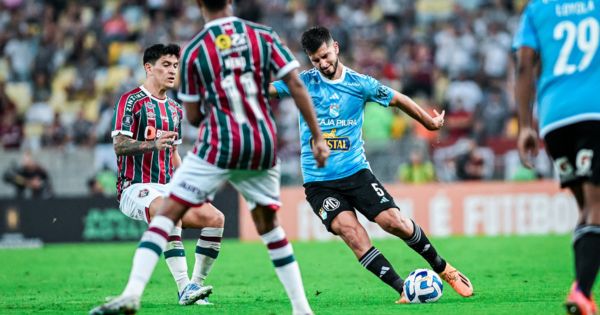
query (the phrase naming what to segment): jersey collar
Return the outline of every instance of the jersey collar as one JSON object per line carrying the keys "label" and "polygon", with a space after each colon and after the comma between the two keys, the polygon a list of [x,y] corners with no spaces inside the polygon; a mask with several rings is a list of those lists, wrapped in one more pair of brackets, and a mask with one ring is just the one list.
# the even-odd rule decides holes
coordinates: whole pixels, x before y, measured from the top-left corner
{"label": "jersey collar", "polygon": [[347,67],[343,66],[342,71],[342,73],[339,79],[333,80],[331,80],[322,75],[322,73],[321,72],[317,70],[322,80],[330,84],[337,84],[343,82],[345,78],[346,72],[346,68]]}
{"label": "jersey collar", "polygon": [[146,95],[152,99],[162,103],[167,101],[168,97],[167,97],[164,99],[160,99],[154,96],[142,85],[139,86],[139,87]]}
{"label": "jersey collar", "polygon": [[235,16],[230,16],[226,17],[220,18],[213,20],[210,21],[206,23],[205,22],[204,29],[206,29],[216,25],[219,25],[234,21],[239,19]]}

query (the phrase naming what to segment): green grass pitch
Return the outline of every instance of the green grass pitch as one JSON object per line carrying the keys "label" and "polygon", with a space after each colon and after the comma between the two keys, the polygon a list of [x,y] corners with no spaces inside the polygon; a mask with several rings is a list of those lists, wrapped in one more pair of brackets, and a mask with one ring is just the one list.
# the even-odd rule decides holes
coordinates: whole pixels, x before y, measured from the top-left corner
{"label": "green grass pitch", "polygon": [[[308,298],[316,314],[564,314],[562,305],[573,276],[570,236],[529,236],[522,237],[441,238],[432,240],[439,252],[473,281],[476,296],[467,299],[461,298],[444,282],[444,295],[438,303],[415,305],[396,305],[397,294],[361,266],[342,242],[294,242],[295,253],[300,264]],[[42,249],[24,249],[0,250],[0,314],[85,314],[106,296],[120,293],[126,281],[135,247],[134,243],[94,244],[49,245]],[[176,288],[162,258],[144,295],[141,314],[291,314],[291,308],[281,285],[277,279],[263,244],[225,241],[218,259],[207,282],[216,288],[210,299],[215,305],[181,307],[176,304]],[[400,275],[404,277],[412,270],[429,266],[399,240],[382,240],[374,243],[393,264]],[[191,273],[194,241],[185,242]],[[600,299],[596,285],[596,298]]]}

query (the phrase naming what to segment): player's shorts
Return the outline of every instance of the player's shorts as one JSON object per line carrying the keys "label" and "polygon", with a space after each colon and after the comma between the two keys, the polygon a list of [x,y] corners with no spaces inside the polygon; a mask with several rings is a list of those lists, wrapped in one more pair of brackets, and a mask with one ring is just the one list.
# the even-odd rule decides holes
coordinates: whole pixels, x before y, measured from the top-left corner
{"label": "player's shorts", "polygon": [[254,209],[257,205],[266,206],[276,211],[281,206],[280,199],[280,166],[279,162],[272,168],[265,170],[247,170],[223,169],[211,164],[189,152],[179,168],[175,172],[170,184],[170,198],[175,200],[189,207],[194,207],[212,201],[218,189],[226,182],[230,182],[242,195],[248,204],[249,209]]}
{"label": "player's shorts", "polygon": [[600,121],[584,121],[565,126],[550,132],[544,138],[548,152],[552,158],[560,179],[561,187],[567,187],[581,183],[585,181],[590,182],[595,185],[600,185],[600,140],[597,135],[600,135]]}
{"label": "player's shorts", "polygon": [[166,197],[168,194],[168,186],[164,184],[152,183],[138,183],[130,186],[123,190],[121,196],[119,207],[122,212],[129,217],[138,220],[145,221],[147,224],[150,220],[149,208],[152,201],[159,197]]}
{"label": "player's shorts", "polygon": [[341,179],[326,181],[311,182],[304,184],[306,197],[312,208],[314,213],[320,218],[322,222],[331,233],[335,234],[331,229],[331,225],[334,218],[340,213],[344,211],[357,211],[364,215],[368,220],[373,221],[379,213],[390,208],[398,208],[392,197],[369,169],[363,169],[352,175]]}

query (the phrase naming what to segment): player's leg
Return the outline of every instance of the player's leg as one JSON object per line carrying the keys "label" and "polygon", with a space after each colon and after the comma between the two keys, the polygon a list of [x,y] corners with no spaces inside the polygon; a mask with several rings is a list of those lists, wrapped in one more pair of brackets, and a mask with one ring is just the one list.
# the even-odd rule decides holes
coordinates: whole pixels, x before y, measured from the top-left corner
{"label": "player's leg", "polygon": [[591,292],[600,267],[600,186],[587,182],[582,185],[583,201],[583,206],[581,213],[581,224],[576,227],[574,234],[574,240],[573,244],[575,260],[575,268],[576,280],[567,299],[567,310],[572,313],[593,314],[597,313],[597,307],[593,301]]}
{"label": "player's leg", "polygon": [[[167,246],[164,252],[164,257],[168,267],[177,285],[178,291],[178,299],[184,290],[189,284],[188,268],[185,254],[185,250],[181,239],[182,234],[181,221],[179,221],[169,234]],[[148,208],[148,221],[150,221],[160,209],[165,198],[159,197],[152,202]]]}
{"label": "player's leg", "polygon": [[[189,154],[175,173],[171,183],[171,196],[164,201],[160,209],[150,223],[148,229],[143,235],[134,256],[132,268],[128,282],[122,294],[116,298],[92,310],[89,314],[106,314],[135,313],[139,308],[139,301],[147,283],[151,276],[160,256],[166,247],[169,235],[176,223],[181,219],[188,208],[201,205],[213,196],[217,188],[224,179],[223,172],[218,171],[211,165],[207,167],[205,162],[193,155]],[[196,291],[192,294],[185,297],[185,302],[192,303],[206,296],[207,289],[212,290],[212,286]]]}
{"label": "player's leg", "polygon": [[195,249],[195,263],[192,277],[192,281],[202,286],[219,254],[221,246],[221,242],[223,234],[225,218],[222,212],[211,204],[208,203],[199,208],[191,208],[184,216],[182,220],[184,228],[194,228],[201,229],[201,234]]}
{"label": "player's leg", "polygon": [[279,280],[283,285],[292,305],[293,314],[313,314],[305,293],[298,263],[295,259],[292,246],[288,241],[284,230],[278,223],[276,213],[280,206],[279,198],[280,192],[280,172],[279,165],[265,171],[251,172],[237,171],[232,174],[231,182],[245,198],[251,210],[251,214],[258,233],[265,244]]}
{"label": "player's leg", "polygon": [[[161,206],[167,191],[166,185],[154,183],[140,183],[132,185],[124,190],[121,195],[120,204],[120,209],[124,214],[133,219],[142,221],[149,223]],[[181,242],[181,228],[177,225],[169,234],[167,248],[165,252],[165,259],[178,288],[178,292],[181,292],[189,282],[189,279],[183,246]]]}
{"label": "player's leg", "polygon": [[462,296],[468,297],[473,295],[473,286],[469,279],[463,274],[447,262],[441,257],[420,226],[413,221],[403,216],[397,208],[389,208],[378,214],[375,218],[375,222],[387,232],[400,238],[414,251],[425,259],[430,265],[432,269],[436,272],[458,293]]}
{"label": "player's leg", "polygon": [[385,283],[402,295],[403,289],[403,279],[397,273],[392,265],[377,248],[373,246],[369,237],[365,229],[359,222],[354,211],[341,211],[332,214],[332,219],[330,229],[333,233],[339,235],[342,239],[353,252],[362,266],[368,270]]}

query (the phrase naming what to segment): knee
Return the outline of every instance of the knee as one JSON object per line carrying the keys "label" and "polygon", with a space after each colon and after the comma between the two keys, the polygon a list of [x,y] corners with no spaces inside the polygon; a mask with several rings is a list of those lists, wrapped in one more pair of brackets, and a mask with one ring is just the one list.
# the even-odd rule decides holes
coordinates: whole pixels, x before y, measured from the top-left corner
{"label": "knee", "polygon": [[212,220],[212,225],[213,227],[222,228],[224,227],[225,219],[225,217],[223,213],[219,211],[216,211],[216,212],[213,219]]}

